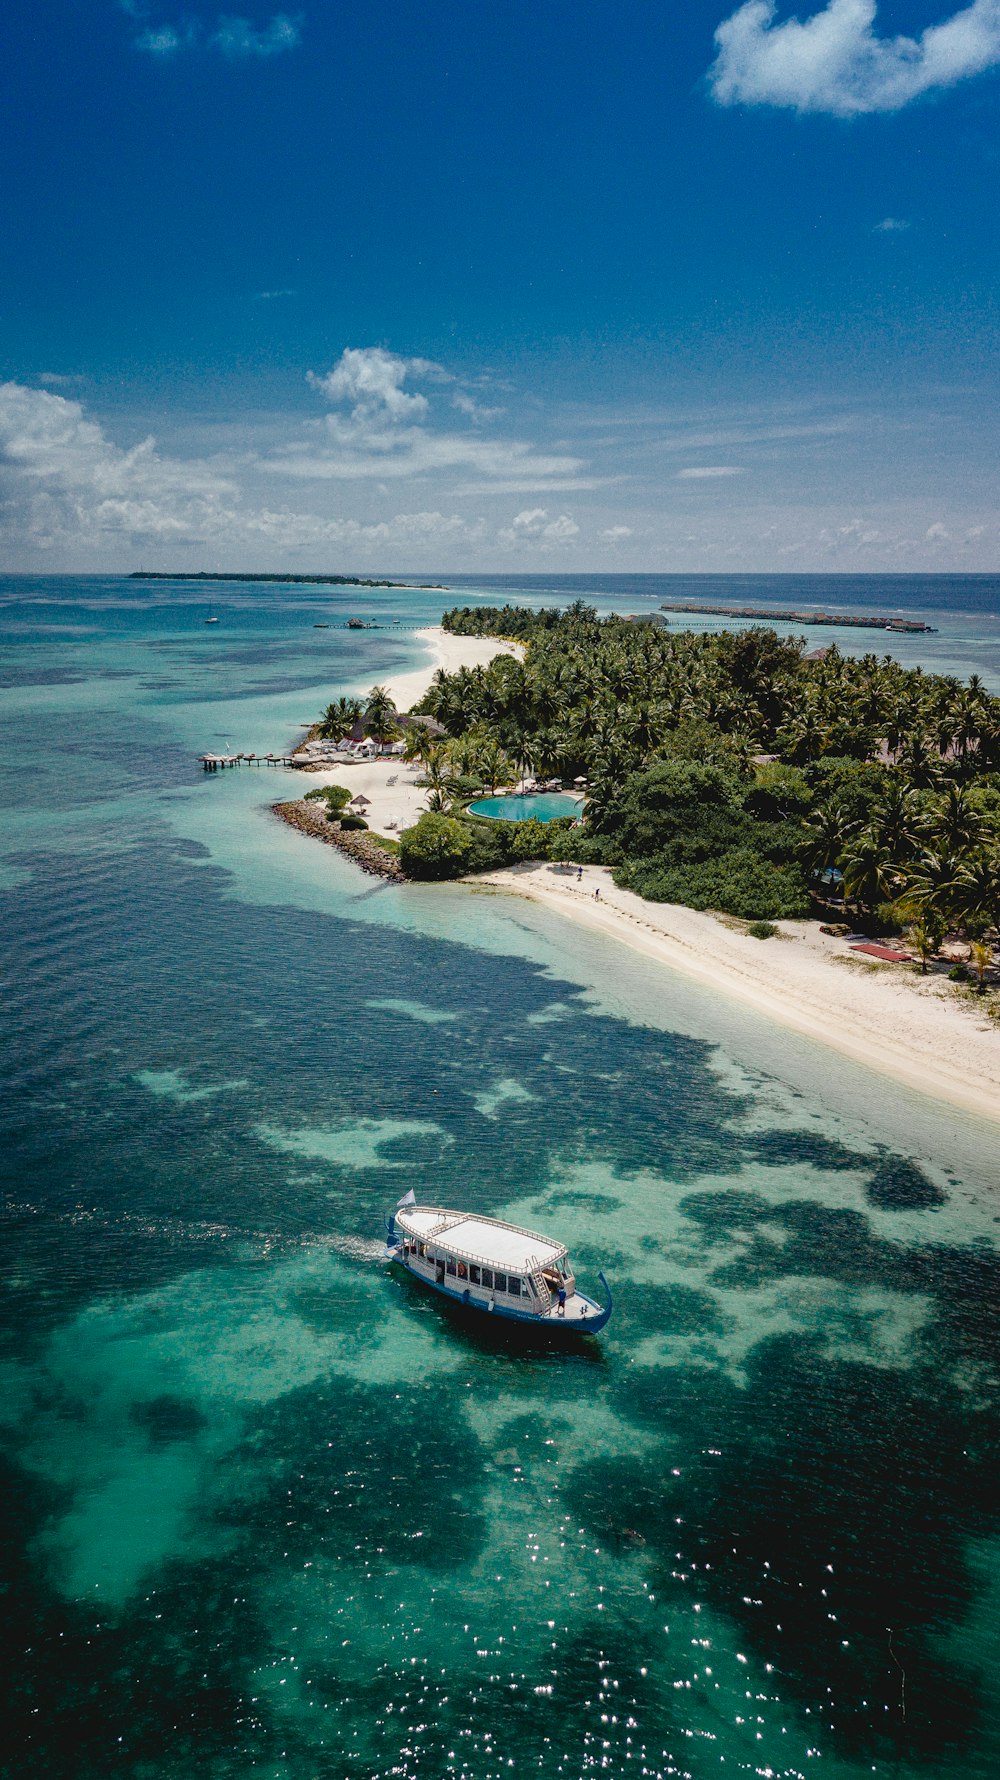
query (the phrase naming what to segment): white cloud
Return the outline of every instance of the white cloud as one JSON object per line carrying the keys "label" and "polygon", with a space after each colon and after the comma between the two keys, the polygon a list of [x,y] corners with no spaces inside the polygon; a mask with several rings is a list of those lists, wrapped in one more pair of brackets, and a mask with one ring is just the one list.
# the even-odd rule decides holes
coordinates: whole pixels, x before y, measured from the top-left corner
{"label": "white cloud", "polygon": [[599,534],[600,540],[611,543],[617,543],[633,536],[633,528],[619,524],[603,530]]}
{"label": "white cloud", "polygon": [[303,438],[280,447],[266,462],[267,471],[304,480],[381,480],[463,473],[472,477],[453,491],[463,495],[560,491],[596,485],[581,474],[586,465],[576,456],[541,454],[530,441],[490,439],[478,430],[478,423],[490,418],[488,409],[476,412],[477,429],[458,432],[430,425],[430,400],[422,391],[405,389],[403,384],[453,385],[454,375],[432,360],[402,357],[382,347],[346,348],[332,370],[322,375],[308,373],[308,382],[336,408],[350,407],[350,413],[333,412]]}
{"label": "white cloud", "polygon": [[97,424],[87,419],[79,402],[14,383],[0,384],[0,492],[8,527],[44,547],[65,537],[86,544],[112,533],[162,540],[207,536],[218,530],[237,493],[231,480],[206,463],[188,464],[160,456],[151,437],[126,452],[112,443]]}
{"label": "white cloud", "polygon": [[205,46],[232,60],[269,58],[297,47],[301,40],[302,18],[279,12],[264,26],[258,27],[242,16],[221,15],[213,30],[206,30],[196,21],[148,23],[149,9],[144,0],[120,0],[121,9],[145,27],[134,40],[137,49],[164,59],[171,58],[182,50]]}
{"label": "white cloud", "polygon": [[908,220],[887,216],[874,226],[872,232],[878,234],[890,234],[906,232],[912,226]]}
{"label": "white cloud", "polygon": [[451,405],[474,422],[482,423],[500,416],[506,411],[501,407],[480,404],[464,390],[458,390],[452,396]]}
{"label": "white cloud", "polygon": [[169,25],[162,25],[148,28],[135,39],[135,47],[142,51],[161,57],[169,57],[177,53],[180,49],[193,43],[195,39],[192,27],[179,28]]}
{"label": "white cloud", "polygon": [[152,437],[127,450],[115,445],[75,400],[13,383],[0,384],[0,514],[7,547],[79,553],[125,545],[140,549],[152,546],[259,543],[285,549],[335,544],[371,548],[433,544],[439,541],[480,542],[486,534],[485,522],[435,510],[407,512],[373,523],[248,503],[238,482],[227,470],[206,459],[182,460],[160,453]]}
{"label": "white cloud", "polygon": [[209,37],[209,44],[229,58],[266,58],[283,53],[298,46],[301,40],[301,20],[280,12],[274,16],[266,27],[258,29],[245,18],[237,16],[221,16],[216,31]]}
{"label": "white cloud", "polygon": [[716,479],[735,476],[743,473],[742,467],[722,465],[720,466],[696,466],[684,468],[677,472],[676,479],[687,480]]}
{"label": "white cloud", "polygon": [[951,534],[942,522],[936,522],[927,528],[925,535],[927,542],[938,543],[950,541]]}
{"label": "white cloud", "polygon": [[378,419],[397,423],[405,419],[415,420],[425,415],[428,409],[428,399],[420,393],[408,394],[401,388],[407,378],[445,380],[449,374],[432,361],[416,358],[407,359],[379,347],[344,350],[336,365],[321,377],[309,371],[307,380],[334,404],[348,402],[352,403],[352,419],[360,423]]}
{"label": "white cloud", "polygon": [[877,10],[875,0],[830,0],[824,9],[803,21],[795,17],[776,25],[774,0],[749,0],[716,29],[718,55],[708,75],[714,98],[721,104],[769,105],[847,117],[868,113],[896,111],[927,92],[946,88],[1000,64],[1000,0],[979,0],[940,24],[928,27],[919,37],[879,38],[873,29]]}
{"label": "white cloud", "polygon": [[515,516],[509,527],[501,529],[497,536],[501,542],[510,545],[529,543],[545,545],[558,545],[568,543],[578,536],[580,528],[568,514],[562,514],[550,522],[547,509],[536,508],[524,510]]}

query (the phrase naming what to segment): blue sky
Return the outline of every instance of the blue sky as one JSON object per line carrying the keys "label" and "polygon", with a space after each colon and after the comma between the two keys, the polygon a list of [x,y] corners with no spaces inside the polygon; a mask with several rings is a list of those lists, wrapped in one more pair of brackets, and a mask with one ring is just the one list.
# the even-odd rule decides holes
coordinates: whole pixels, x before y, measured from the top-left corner
{"label": "blue sky", "polygon": [[3,65],[0,296],[0,564],[8,568],[253,567],[380,569],[996,569],[999,565],[997,272],[1000,168],[1000,0],[956,8],[917,0],[804,0],[801,11],[716,0],[533,0],[490,9],[446,0],[365,0],[238,14],[165,0],[7,0]]}

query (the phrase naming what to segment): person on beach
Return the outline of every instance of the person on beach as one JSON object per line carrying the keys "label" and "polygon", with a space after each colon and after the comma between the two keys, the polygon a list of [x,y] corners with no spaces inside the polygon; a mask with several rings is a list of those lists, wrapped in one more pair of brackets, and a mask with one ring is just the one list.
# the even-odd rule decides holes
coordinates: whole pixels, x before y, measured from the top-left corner
{"label": "person on beach", "polygon": [[578,869],[578,882],[582,882],[582,865]]}
{"label": "person on beach", "polygon": [[594,894],[595,900],[599,900],[600,894],[599,886],[598,888],[595,888]]}

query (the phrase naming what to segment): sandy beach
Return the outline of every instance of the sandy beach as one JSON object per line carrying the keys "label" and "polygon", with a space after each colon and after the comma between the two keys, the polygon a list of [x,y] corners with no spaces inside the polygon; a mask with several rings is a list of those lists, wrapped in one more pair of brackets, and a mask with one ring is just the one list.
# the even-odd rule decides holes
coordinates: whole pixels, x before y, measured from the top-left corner
{"label": "sandy beach", "polygon": [[[763,1015],[912,1088],[1000,1123],[1000,1028],[935,973],[922,980],[906,968],[863,959],[811,922],[780,921],[778,936],[763,942],[750,937],[736,924],[680,906],[650,903],[613,885],[610,869],[584,866],[582,877],[548,862],[512,867],[469,882],[530,898],[716,991],[750,1006]],[[394,835],[414,823],[425,805],[425,791],[415,783],[420,771],[396,759],[344,764],[309,775],[309,788],[338,781],[369,798],[368,822],[372,831]],[[434,626],[418,633],[432,657],[425,666],[387,682],[398,709],[405,711],[422,696],[435,669],[482,665],[499,653],[517,653],[517,644],[451,635]]]}
{"label": "sandy beach", "polygon": [[760,1013],[887,1076],[985,1118],[1000,1122],[1000,1027],[938,976],[916,977],[905,967],[864,962],[838,939],[822,934],[814,922],[779,922],[779,935],[762,942],[715,916],[679,906],[649,903],[615,886],[608,868],[584,867],[579,880],[576,871],[545,863],[511,867],[474,880],[536,901],[714,990],[747,1004]]}
{"label": "sandy beach", "polygon": [[[409,765],[397,758],[346,762],[308,773],[302,792],[334,783],[348,786],[354,795],[361,794],[370,801],[366,817],[372,830],[393,837],[414,823],[426,805],[426,791],[415,782],[422,772],[418,764]],[[384,681],[399,711],[404,712],[421,699],[438,667],[452,673],[459,668],[485,665],[499,654],[520,655],[518,643],[453,635],[438,627],[429,627],[416,633],[429,652],[430,659],[420,668]]]}
{"label": "sandy beach", "polygon": [[422,697],[436,671],[441,668],[450,673],[463,667],[470,668],[486,665],[498,655],[505,654],[520,657],[523,653],[522,646],[511,641],[451,634],[438,626],[424,628],[415,634],[429,651],[430,660],[418,669],[394,677],[385,682],[398,710],[405,712]]}

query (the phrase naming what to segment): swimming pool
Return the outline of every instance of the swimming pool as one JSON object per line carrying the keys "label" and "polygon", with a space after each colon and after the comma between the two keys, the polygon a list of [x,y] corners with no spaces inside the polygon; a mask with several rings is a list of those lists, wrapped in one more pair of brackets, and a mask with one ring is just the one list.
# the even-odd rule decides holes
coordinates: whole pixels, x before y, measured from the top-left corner
{"label": "swimming pool", "polygon": [[561,817],[578,815],[582,807],[581,801],[567,794],[547,793],[547,794],[495,796],[479,800],[467,806],[470,814],[491,819],[518,821],[533,819],[545,822]]}

